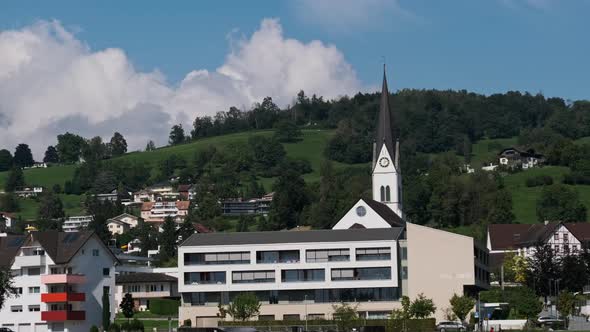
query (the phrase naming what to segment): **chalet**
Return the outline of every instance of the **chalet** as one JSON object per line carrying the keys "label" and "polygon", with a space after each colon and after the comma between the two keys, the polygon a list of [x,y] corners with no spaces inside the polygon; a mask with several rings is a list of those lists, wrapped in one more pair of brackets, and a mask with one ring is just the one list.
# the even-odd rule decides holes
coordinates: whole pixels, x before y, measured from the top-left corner
{"label": "chalet", "polygon": [[518,168],[527,169],[531,168],[536,167],[544,163],[545,159],[543,155],[535,153],[534,150],[530,149],[526,151],[522,151],[512,147],[502,150],[499,154],[499,164],[506,166],[510,168]]}
{"label": "chalet", "polygon": [[177,278],[163,273],[155,273],[140,272],[116,276],[116,300],[120,302],[123,296],[128,293],[133,296],[135,309],[139,311],[149,310],[150,306],[150,300],[162,298],[171,299],[179,299],[177,282]]}

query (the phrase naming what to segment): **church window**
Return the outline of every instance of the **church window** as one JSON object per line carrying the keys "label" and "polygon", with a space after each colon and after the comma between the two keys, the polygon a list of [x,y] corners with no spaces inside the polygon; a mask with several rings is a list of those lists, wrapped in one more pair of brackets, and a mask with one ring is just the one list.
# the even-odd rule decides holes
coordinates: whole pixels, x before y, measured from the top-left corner
{"label": "church window", "polygon": [[391,201],[390,188],[390,186],[386,186],[386,201],[389,202]]}
{"label": "church window", "polygon": [[384,186],[381,186],[380,189],[380,197],[381,199],[379,200],[384,201],[385,201],[385,190]]}
{"label": "church window", "polygon": [[362,217],[366,215],[366,210],[364,206],[359,206],[356,208],[356,212],[359,217]]}

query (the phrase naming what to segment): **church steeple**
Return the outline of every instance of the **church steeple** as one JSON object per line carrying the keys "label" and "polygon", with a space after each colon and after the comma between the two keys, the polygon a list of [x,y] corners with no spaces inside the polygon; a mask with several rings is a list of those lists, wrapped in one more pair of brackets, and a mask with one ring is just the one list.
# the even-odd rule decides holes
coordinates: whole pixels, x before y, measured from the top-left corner
{"label": "church steeple", "polygon": [[389,105],[389,93],[386,76],[385,65],[384,66],[382,88],[381,95],[379,116],[378,121],[375,140],[377,154],[381,152],[383,146],[385,146],[390,156],[393,157],[395,153],[394,148],[394,144],[392,134],[391,121],[391,117]]}

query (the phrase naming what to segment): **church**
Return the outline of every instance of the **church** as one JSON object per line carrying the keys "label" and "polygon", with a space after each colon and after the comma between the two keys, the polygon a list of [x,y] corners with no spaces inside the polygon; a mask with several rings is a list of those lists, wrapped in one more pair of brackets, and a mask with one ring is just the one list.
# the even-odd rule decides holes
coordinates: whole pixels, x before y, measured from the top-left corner
{"label": "church", "polygon": [[384,72],[379,115],[373,151],[372,174],[372,199],[359,199],[341,219],[329,230],[194,234],[179,247],[179,292],[182,296],[182,304],[179,310],[179,320],[191,319],[192,326],[205,327],[218,326],[218,305],[229,304],[237,294],[251,292],[257,296],[261,304],[259,319],[274,320],[332,319],[334,303],[348,302],[357,306],[357,311],[368,319],[387,318],[392,309],[401,307],[400,297],[407,296],[414,299],[420,294],[432,299],[437,309],[434,316],[438,321],[444,319],[444,310],[450,307],[449,299],[455,294],[474,294],[489,287],[488,252],[484,245],[479,245],[473,238],[407,222],[404,217],[402,199],[403,192],[400,162],[400,143],[398,134],[393,131],[387,80]]}

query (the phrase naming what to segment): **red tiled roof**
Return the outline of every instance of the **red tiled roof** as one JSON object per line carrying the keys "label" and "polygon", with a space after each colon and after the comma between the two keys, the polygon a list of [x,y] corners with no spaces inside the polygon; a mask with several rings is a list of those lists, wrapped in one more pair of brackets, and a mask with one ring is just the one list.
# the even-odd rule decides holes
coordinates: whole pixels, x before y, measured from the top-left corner
{"label": "red tiled roof", "polygon": [[142,204],[141,211],[149,211],[153,208],[154,204],[154,202],[143,202]]}

